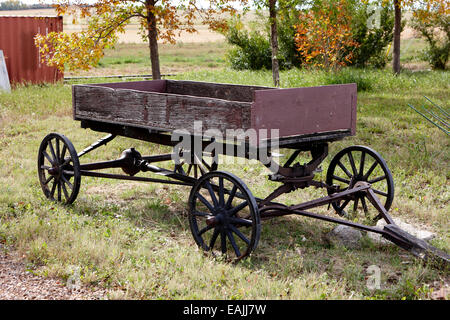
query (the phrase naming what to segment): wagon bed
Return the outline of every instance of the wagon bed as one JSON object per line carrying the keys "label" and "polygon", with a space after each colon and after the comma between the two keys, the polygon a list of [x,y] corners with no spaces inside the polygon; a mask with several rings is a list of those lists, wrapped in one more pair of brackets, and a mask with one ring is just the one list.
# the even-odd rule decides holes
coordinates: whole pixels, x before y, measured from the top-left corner
{"label": "wagon bed", "polygon": [[202,121],[202,130],[216,129],[224,133],[231,130],[267,129],[270,138],[270,130],[278,128],[280,146],[316,142],[338,140],[356,133],[356,84],[337,85],[303,88],[280,89],[268,87],[171,80],[155,80],[149,81],[124,82],[73,86],[73,107],[74,119],[82,121],[82,126],[101,131],[119,130],[124,127],[149,130],[154,133],[170,133],[176,130],[183,129],[194,135],[194,121]]}

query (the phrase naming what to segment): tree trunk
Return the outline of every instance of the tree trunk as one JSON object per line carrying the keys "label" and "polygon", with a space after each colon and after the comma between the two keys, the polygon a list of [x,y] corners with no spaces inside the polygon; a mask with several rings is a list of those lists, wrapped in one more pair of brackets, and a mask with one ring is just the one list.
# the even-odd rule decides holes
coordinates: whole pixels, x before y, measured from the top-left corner
{"label": "tree trunk", "polygon": [[146,0],[147,14],[147,27],[149,44],[151,65],[152,69],[152,80],[161,79],[160,65],[158,48],[157,37],[158,36],[156,22],[156,18],[152,10],[152,9],[155,4],[155,0]]}
{"label": "tree trunk", "polygon": [[396,75],[400,73],[400,41],[401,27],[402,29],[401,22],[401,5],[400,0],[394,0],[394,8],[395,16],[394,29],[393,50],[393,71]]}
{"label": "tree trunk", "polygon": [[271,37],[272,60],[272,70],[273,80],[274,86],[278,87],[280,86],[279,71],[279,65],[277,55],[278,57],[278,37],[277,30],[276,7],[276,0],[269,0],[269,13],[270,17]]}

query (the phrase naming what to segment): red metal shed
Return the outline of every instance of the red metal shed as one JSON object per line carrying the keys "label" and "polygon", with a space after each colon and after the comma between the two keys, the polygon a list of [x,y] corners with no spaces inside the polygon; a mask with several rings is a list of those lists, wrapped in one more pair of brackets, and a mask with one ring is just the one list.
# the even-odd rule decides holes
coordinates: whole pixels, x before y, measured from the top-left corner
{"label": "red metal shed", "polygon": [[41,62],[40,54],[34,43],[34,36],[39,33],[46,34],[53,31],[60,32],[63,30],[63,22],[62,17],[39,17],[17,16],[0,16],[0,49],[4,52],[9,78],[11,83],[22,83],[26,82],[30,83],[54,82],[63,79],[63,74],[54,67],[49,67]]}

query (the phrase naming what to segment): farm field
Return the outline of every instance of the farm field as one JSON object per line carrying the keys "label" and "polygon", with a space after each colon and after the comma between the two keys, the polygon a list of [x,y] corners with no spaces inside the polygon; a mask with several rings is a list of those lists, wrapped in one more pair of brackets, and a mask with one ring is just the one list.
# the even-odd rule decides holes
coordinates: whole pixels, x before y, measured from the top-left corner
{"label": "farm field", "polygon": [[[261,239],[253,256],[235,265],[207,255],[197,248],[190,232],[187,216],[187,202],[189,188],[83,177],[79,197],[72,206],[64,206],[45,200],[37,176],[37,154],[40,142],[49,132],[58,132],[68,136],[78,152],[105,135],[83,129],[72,118],[71,85],[86,80],[52,85],[18,86],[10,94],[0,93],[0,242],[23,255],[29,270],[38,275],[68,280],[78,268],[82,284],[108,290],[108,299],[427,299],[449,296],[450,274],[445,270],[439,270],[423,263],[395,246],[376,244],[365,234],[360,248],[351,250],[329,242],[325,235],[336,225],[307,218],[290,216],[263,222]],[[357,136],[330,144],[329,155],[317,180],[324,180],[329,162],[338,151],[350,145],[366,145],[379,152],[385,159],[394,177],[395,197],[391,210],[391,215],[437,234],[431,244],[443,250],[450,252],[450,183],[450,141],[446,135],[408,108],[407,103],[418,106],[428,103],[424,96],[447,108],[450,95],[450,72],[430,71],[418,53],[424,45],[420,40],[404,36],[402,62],[407,69],[397,77],[388,70],[344,69],[335,75],[321,71],[292,69],[281,73],[281,86],[286,88],[356,82],[359,88],[358,97]],[[169,79],[178,79],[271,86],[271,71],[236,71],[228,68],[225,57],[227,46],[223,41],[212,40],[195,43],[181,42],[175,45],[161,45],[162,73],[174,73]],[[147,44],[122,43],[106,53],[99,66],[88,72],[65,73],[66,76],[87,75],[150,74]],[[257,197],[263,197],[278,185],[268,180],[265,167],[246,160],[242,163],[219,165],[220,169],[234,173],[242,179]],[[143,154],[158,154],[170,152],[169,148],[124,138],[118,138],[86,156],[83,161],[98,161],[118,158],[123,150],[134,147]],[[321,190],[311,188],[292,192],[279,200],[286,203],[298,203],[324,195]],[[367,268],[372,265],[379,266],[381,273],[381,289],[371,290],[367,287]],[[112,79],[95,79],[90,82],[104,82]]]}

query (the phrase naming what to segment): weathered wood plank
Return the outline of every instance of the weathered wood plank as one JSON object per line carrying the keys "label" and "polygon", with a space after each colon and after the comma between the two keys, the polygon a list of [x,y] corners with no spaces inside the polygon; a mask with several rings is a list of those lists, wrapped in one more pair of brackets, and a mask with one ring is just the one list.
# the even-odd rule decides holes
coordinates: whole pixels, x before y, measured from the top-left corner
{"label": "weathered wood plank", "polygon": [[230,84],[212,83],[192,81],[174,80],[167,80],[166,91],[169,93],[181,95],[188,95],[202,97],[206,97],[233,101],[252,102],[254,97],[254,91],[265,89],[277,89],[269,87],[240,85]]}
{"label": "weathered wood plank", "polygon": [[244,102],[228,101],[210,98],[199,97],[118,89],[83,85],[85,86],[74,86],[74,116],[76,120],[86,119],[97,120],[104,120],[110,123],[118,123],[145,126],[151,129],[172,131],[176,129],[184,129],[193,133],[194,121],[202,121],[203,130],[216,129],[224,132],[228,129],[248,129],[251,123],[250,110],[251,104]]}
{"label": "weathered wood plank", "polygon": [[356,84],[345,84],[341,85],[336,85],[301,88],[294,88],[274,90],[261,90],[255,91],[255,99],[252,105],[252,128],[257,130],[262,129],[279,129],[279,136],[283,137],[344,130],[349,130],[353,136],[356,131],[356,105],[357,91]]}

